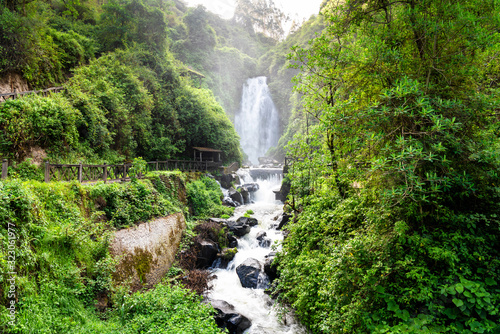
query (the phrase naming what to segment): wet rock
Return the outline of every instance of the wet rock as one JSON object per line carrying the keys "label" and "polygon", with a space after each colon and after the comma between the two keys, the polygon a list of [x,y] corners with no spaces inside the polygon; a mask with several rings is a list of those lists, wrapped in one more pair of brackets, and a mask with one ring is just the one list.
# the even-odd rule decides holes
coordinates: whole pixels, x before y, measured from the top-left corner
{"label": "wet rock", "polygon": [[259,185],[256,183],[246,183],[248,184],[244,184],[243,187],[247,189],[248,192],[257,192],[255,191],[259,190]]}
{"label": "wet rock", "polygon": [[[238,242],[236,237],[233,234],[226,231],[225,236],[227,239],[227,244],[228,248],[234,248],[238,246]],[[228,221],[227,219],[219,218],[209,218],[209,221],[224,225],[228,227],[231,232],[231,228],[229,226],[230,224],[234,224],[234,221]],[[216,241],[218,240],[214,240],[212,241]]]}
{"label": "wet rock", "polygon": [[235,235],[239,237],[243,236],[249,233],[250,231],[250,225],[240,221],[226,221],[226,224],[231,232]]}
{"label": "wet rock", "polygon": [[230,234],[228,234],[227,237],[228,243],[228,247],[230,248],[234,248],[238,246],[238,243],[237,238]]}
{"label": "wet rock", "polygon": [[228,192],[229,194],[229,196],[233,201],[238,203],[238,205],[240,205],[244,203],[244,200],[242,194],[234,189],[235,188],[230,188]]}
{"label": "wet rock", "polygon": [[252,227],[258,225],[258,220],[256,218],[248,217],[241,217],[237,219],[237,221],[238,223],[245,224]]}
{"label": "wet rock", "polygon": [[215,320],[218,326],[223,329],[227,329],[230,334],[240,334],[242,333],[251,326],[251,321],[244,316],[236,312],[234,306],[230,304],[225,301],[219,300],[212,300],[211,303],[214,308],[217,312],[215,316]]}
{"label": "wet rock", "polygon": [[267,275],[269,278],[270,282],[273,282],[278,276],[276,265],[272,264],[276,256],[276,252],[271,252],[270,254],[266,255],[263,267],[264,267],[264,271]]}
{"label": "wet rock", "polygon": [[238,187],[238,190],[242,196],[244,202],[242,203],[246,204],[250,204],[251,200],[250,199],[250,194],[248,190],[244,187]]}
{"label": "wet rock", "polygon": [[269,238],[267,238],[267,234],[265,231],[261,231],[257,234],[256,238],[258,241],[260,246],[266,248],[271,246],[272,240]]}
{"label": "wet rock", "polygon": [[227,189],[231,188],[232,184],[235,180],[234,175],[232,174],[224,174],[222,175],[221,175],[216,178],[219,182],[222,188]]}
{"label": "wet rock", "polygon": [[259,285],[259,277],[261,276],[262,268],[261,263],[257,260],[253,258],[248,258],[241,264],[236,268],[236,272],[238,276],[243,287],[248,288],[257,288]]}
{"label": "wet rock", "polygon": [[291,217],[291,215],[283,213],[283,214],[278,220],[278,224],[277,229],[280,230],[285,226],[287,225]]}
{"label": "wet rock", "polygon": [[215,222],[217,223],[224,224],[228,221],[226,219],[220,218],[209,218],[209,221]]}
{"label": "wet rock", "polygon": [[219,251],[218,247],[216,243],[210,240],[195,240],[195,246],[198,250],[196,262],[196,267],[202,269],[209,268],[217,258],[217,255]]}
{"label": "wet rock", "polygon": [[226,269],[228,265],[233,259],[237,252],[238,252],[236,248],[224,248],[217,256],[217,261],[216,259],[217,264],[216,267],[219,268]]}
{"label": "wet rock", "polygon": [[228,206],[232,207],[236,207],[240,205],[240,203],[235,202],[231,197],[227,196],[223,198],[222,204]]}

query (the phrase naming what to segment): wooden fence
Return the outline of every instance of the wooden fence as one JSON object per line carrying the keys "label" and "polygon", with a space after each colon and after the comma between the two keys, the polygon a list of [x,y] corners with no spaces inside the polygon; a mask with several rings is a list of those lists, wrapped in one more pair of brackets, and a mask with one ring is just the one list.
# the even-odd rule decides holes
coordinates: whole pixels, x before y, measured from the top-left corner
{"label": "wooden fence", "polygon": [[[100,181],[107,182],[126,181],[130,180],[130,169],[134,166],[130,163],[108,165],[108,164],[97,165],[79,164],[52,164],[46,161],[44,176],[45,182],[56,181],[71,181],[76,180],[80,182],[93,182]],[[222,167],[221,163],[210,162],[206,161],[172,160],[167,160],[163,161],[157,161],[147,162],[147,171],[171,171],[175,170],[186,171],[207,171],[217,169]],[[7,178],[8,170],[8,160],[4,159],[2,165],[2,179]]]}
{"label": "wooden fence", "polygon": [[52,87],[47,89],[41,90],[34,90],[30,91],[16,92],[15,88],[13,92],[0,94],[0,102],[2,102],[10,98],[15,99],[21,96],[29,94],[42,94],[45,96],[52,92],[59,92],[65,89],[63,88],[65,87]]}

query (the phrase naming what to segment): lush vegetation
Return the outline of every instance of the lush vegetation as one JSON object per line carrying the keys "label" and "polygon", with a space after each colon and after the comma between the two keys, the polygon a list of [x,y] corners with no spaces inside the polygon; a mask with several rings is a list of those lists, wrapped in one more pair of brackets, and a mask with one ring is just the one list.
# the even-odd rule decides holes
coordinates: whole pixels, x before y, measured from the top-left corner
{"label": "lush vegetation", "polygon": [[[500,129],[498,125],[500,30],[498,1],[441,1],[437,0],[371,1],[324,1],[321,16],[313,17],[283,40],[282,15],[269,1],[239,1],[234,21],[224,20],[201,7],[189,8],[179,1],[168,3],[149,0],[78,1],[0,0],[0,75],[19,72],[33,89],[63,83],[66,92],[45,97],[29,96],[0,104],[0,154],[18,161],[9,171],[11,180],[0,182],[1,270],[7,271],[8,223],[16,226],[19,268],[17,332],[124,332],[153,331],[159,326],[177,332],[216,332],[209,310],[184,289],[162,284],[152,291],[131,295],[111,282],[113,262],[107,251],[109,232],[161,215],[182,211],[189,217],[227,216],[231,211],[221,205],[218,185],[211,179],[187,180],[185,176],[158,173],[125,185],[43,184],[41,172],[30,163],[35,149],[60,162],[115,162],[143,158],[191,157],[191,146],[207,146],[224,150],[224,161],[241,161],[238,139],[230,120],[238,110],[243,80],[251,76],[267,74],[285,131],[277,148],[268,153],[281,158],[286,153],[295,158],[286,179],[292,188],[287,207],[294,215],[278,261],[281,274],[277,286],[282,302],[292,305],[301,321],[315,333],[494,333],[500,331]],[[10,286],[3,276],[0,281],[2,325],[7,321],[5,306]],[[96,311],[96,300],[110,299],[105,311]]]}
{"label": "lush vegetation", "polygon": [[296,216],[279,258],[281,274],[278,288],[284,301],[292,305],[303,322],[316,333],[494,333],[499,331],[500,287],[500,162],[498,117],[499,7],[496,1],[410,1],[374,1],[330,1],[323,11],[326,28],[307,48],[295,48],[291,58],[301,64],[296,88],[302,93],[308,120],[302,136],[288,145],[288,151],[297,159],[291,167],[292,199],[289,203]]}
{"label": "lush vegetation", "polygon": [[[86,185],[75,183],[23,181],[15,180],[0,181],[0,227],[1,259],[0,266],[2,273],[12,272],[8,248],[14,239],[15,253],[15,293],[17,297],[15,326],[11,326],[7,308],[10,304],[11,283],[7,274],[0,277],[0,331],[12,333],[58,333],[62,332],[83,333],[135,333],[162,328],[173,333],[219,333],[208,307],[201,304],[199,298],[179,286],[159,285],[154,289],[140,294],[130,294],[128,287],[118,285],[113,279],[115,260],[109,253],[109,243],[114,230],[156,217],[182,211],[189,217],[189,209],[185,205],[185,184],[190,189],[190,182],[199,182],[179,172],[161,172],[150,175],[146,179],[125,183]],[[217,210],[221,205],[212,204],[207,210]],[[208,213],[199,208],[199,214],[204,215]],[[203,194],[191,193],[199,197]]]}
{"label": "lush vegetation", "polygon": [[209,218],[215,216],[229,215],[233,213],[233,208],[222,206],[220,185],[213,179],[208,177],[202,177],[201,179],[190,183],[187,186],[187,197],[194,214],[197,218]]}
{"label": "lush vegetation", "polygon": [[[50,85],[65,85],[65,93],[44,97],[30,96],[2,103],[0,107],[0,155],[20,161],[31,155],[32,148],[41,149],[53,160],[62,161],[129,161],[138,156],[148,159],[160,159],[176,157],[192,158],[192,146],[212,147],[223,150],[223,159],[228,162],[241,160],[238,136],[223,109],[209,90],[210,84],[198,87],[196,77],[169,49],[179,50],[177,40],[171,43],[169,37],[177,38],[177,31],[185,27],[182,20],[195,24],[198,19],[186,8],[187,13],[171,11],[173,4],[134,0],[112,1],[102,5],[93,1],[76,2],[55,0],[47,2],[35,0],[30,2],[2,1],[0,13],[1,28],[0,33],[0,76],[19,72],[32,88],[45,88]],[[190,34],[186,33],[187,42],[179,49],[189,55],[188,43],[194,51],[202,49],[197,41],[206,39],[194,25]],[[234,51],[219,47],[222,61],[232,60]],[[245,65],[251,61],[241,55],[237,55]],[[205,55],[196,61],[208,61]],[[238,78],[249,74],[243,71]],[[250,66],[239,66],[246,70]]]}

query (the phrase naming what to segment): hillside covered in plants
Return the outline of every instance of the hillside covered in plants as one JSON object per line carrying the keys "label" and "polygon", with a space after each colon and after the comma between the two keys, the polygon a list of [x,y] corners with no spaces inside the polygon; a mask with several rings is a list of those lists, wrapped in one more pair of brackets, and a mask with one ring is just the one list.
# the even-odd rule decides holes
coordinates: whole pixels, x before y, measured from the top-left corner
{"label": "hillside covered in plants", "polygon": [[[33,1],[2,1],[0,13],[0,77],[20,76],[30,89],[40,89],[62,85],[65,92],[46,97],[32,96],[0,103],[0,151],[3,157],[21,161],[35,150],[41,149],[54,161],[123,161],[139,156],[150,159],[192,156],[191,146],[210,147],[223,150],[223,159],[228,162],[241,160],[238,137],[230,121],[221,105],[234,105],[239,97],[215,97],[211,90],[237,95],[241,81],[252,73],[252,58],[232,45],[230,38],[241,30],[237,25],[229,31],[223,31],[232,25],[217,17],[213,17],[222,35],[217,35],[208,23],[211,16],[202,8],[188,8],[181,2],[129,1]],[[240,72],[232,76],[216,77],[204,61],[214,67],[221,63],[234,65]],[[267,45],[246,33],[248,39],[242,43],[249,53],[257,54]]]}
{"label": "hillside covered in plants", "polygon": [[500,142],[499,121],[500,9],[498,1],[348,1],[331,1],[322,9],[325,29],[305,47],[294,47],[290,58],[300,72],[295,78],[297,91],[301,93],[306,122],[302,122],[299,133],[286,147],[292,162],[290,168],[291,193],[287,206],[295,216],[279,257],[280,279],[277,289],[283,301],[292,305],[300,318],[314,333],[498,333],[500,321]]}

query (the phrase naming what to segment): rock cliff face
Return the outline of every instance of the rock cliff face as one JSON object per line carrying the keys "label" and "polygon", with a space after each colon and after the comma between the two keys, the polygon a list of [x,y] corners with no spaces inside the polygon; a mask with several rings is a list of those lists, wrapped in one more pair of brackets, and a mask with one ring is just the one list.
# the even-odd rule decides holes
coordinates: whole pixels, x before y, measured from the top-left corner
{"label": "rock cliff face", "polygon": [[114,258],[119,260],[113,277],[116,283],[125,284],[129,284],[134,290],[139,289],[144,286],[150,287],[160,282],[162,277],[166,274],[173,262],[181,240],[182,234],[186,227],[185,219],[182,213],[178,213],[165,217],[161,218],[126,229],[121,230],[116,232],[113,240],[110,246],[110,251]]}

